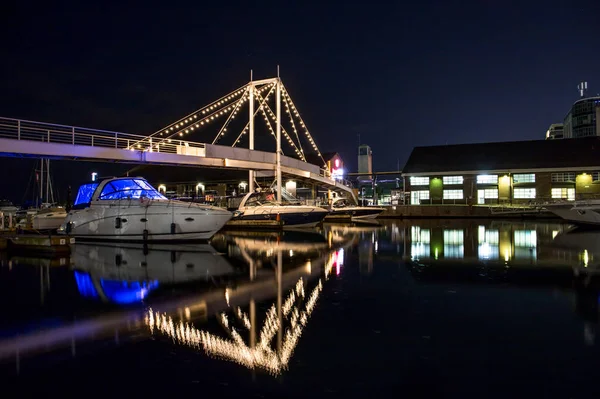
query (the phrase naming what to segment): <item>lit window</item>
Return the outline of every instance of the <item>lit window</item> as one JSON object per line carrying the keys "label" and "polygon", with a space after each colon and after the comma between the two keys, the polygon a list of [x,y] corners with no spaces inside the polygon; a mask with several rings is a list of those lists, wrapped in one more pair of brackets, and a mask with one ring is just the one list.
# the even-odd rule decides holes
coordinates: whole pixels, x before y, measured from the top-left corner
{"label": "lit window", "polygon": [[479,189],[478,192],[479,197],[487,199],[498,199],[498,189]]}
{"label": "lit window", "polygon": [[592,178],[592,180],[595,181],[600,181],[600,172],[593,172],[592,174],[591,172]]}
{"label": "lit window", "polygon": [[428,186],[429,184],[429,177],[410,177],[410,182],[411,186]]}
{"label": "lit window", "polygon": [[463,190],[443,190],[443,199],[463,199]]}
{"label": "lit window", "polygon": [[552,173],[551,176],[551,181],[554,182],[575,182],[575,173],[570,172],[568,173]]}
{"label": "lit window", "polygon": [[513,177],[513,182],[516,183],[535,183],[535,174],[514,174]]}
{"label": "lit window", "polygon": [[515,188],[514,191],[513,198],[518,199],[532,199],[536,198],[536,189],[534,188]]}
{"label": "lit window", "polygon": [[411,194],[411,204],[416,205],[420,204],[421,199],[422,200],[427,200],[430,198],[429,195],[429,191],[427,190],[422,190],[418,191],[412,191]]}
{"label": "lit window", "polygon": [[570,201],[576,200],[575,199],[575,189],[573,188],[552,188],[551,191],[551,195],[553,199],[566,199]]}
{"label": "lit window", "polygon": [[463,184],[463,176],[444,176],[443,179],[443,184],[446,185],[456,185]]}
{"label": "lit window", "polygon": [[480,184],[497,184],[498,182],[498,175],[478,175],[477,178],[477,183]]}

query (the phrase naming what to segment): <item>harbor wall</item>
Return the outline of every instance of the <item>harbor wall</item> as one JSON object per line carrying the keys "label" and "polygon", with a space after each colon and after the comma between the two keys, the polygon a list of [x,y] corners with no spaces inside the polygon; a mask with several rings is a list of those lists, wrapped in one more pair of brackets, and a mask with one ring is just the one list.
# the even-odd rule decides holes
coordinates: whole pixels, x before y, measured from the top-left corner
{"label": "harbor wall", "polygon": [[398,205],[394,206],[387,206],[385,211],[378,218],[513,218],[517,217],[530,218],[543,218],[560,219],[550,212],[533,209],[529,211],[499,212],[492,212],[492,207],[477,205]]}

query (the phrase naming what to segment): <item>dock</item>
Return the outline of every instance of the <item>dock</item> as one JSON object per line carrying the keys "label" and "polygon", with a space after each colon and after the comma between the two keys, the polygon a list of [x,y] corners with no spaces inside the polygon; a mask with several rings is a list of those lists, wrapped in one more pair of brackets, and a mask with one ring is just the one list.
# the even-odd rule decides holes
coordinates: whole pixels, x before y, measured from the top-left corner
{"label": "dock", "polygon": [[264,230],[262,231],[268,230],[272,231],[273,230],[277,231],[282,230],[284,225],[282,221],[272,220],[230,220],[225,224],[224,229],[243,229]]}
{"label": "dock", "polygon": [[65,255],[70,253],[71,247],[75,242],[75,238],[66,236],[26,234],[6,233],[0,235],[0,249],[14,253],[25,253],[29,255],[35,254],[46,255]]}

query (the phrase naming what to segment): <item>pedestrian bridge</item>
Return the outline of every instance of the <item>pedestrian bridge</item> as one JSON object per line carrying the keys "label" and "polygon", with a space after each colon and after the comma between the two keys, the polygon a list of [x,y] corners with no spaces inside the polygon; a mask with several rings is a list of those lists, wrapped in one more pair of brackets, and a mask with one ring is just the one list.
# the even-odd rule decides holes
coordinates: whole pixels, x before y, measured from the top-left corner
{"label": "pedestrian bridge", "polygon": [[[323,158],[280,77],[248,82],[243,86],[147,136],[118,132],[0,117],[0,156],[31,157],[89,161],[106,161],[124,163],[217,168],[243,170],[249,170],[250,190],[254,184],[254,176],[273,176],[281,185],[282,175],[307,180],[330,189],[346,193],[355,198],[349,182],[332,177]],[[263,133],[273,138],[276,144],[273,152],[254,150],[255,119],[264,119]],[[190,135],[196,135],[202,131],[206,132],[211,126],[215,130],[207,132],[215,138],[209,143],[190,140]],[[322,166],[307,162],[308,152],[313,152]],[[248,109],[247,118],[236,118],[245,105]],[[281,112],[285,106],[286,117],[282,119]],[[283,143],[287,152],[295,156],[284,155]],[[239,147],[245,142],[249,148]],[[224,144],[228,139],[230,144]]]}
{"label": "pedestrian bridge", "polygon": [[[69,160],[92,161],[105,161],[136,164],[223,168],[228,169],[265,171],[272,174],[276,169],[276,154],[274,153],[229,146],[194,142],[183,140],[169,139],[159,143],[146,136],[124,133],[0,117],[0,156],[11,157],[36,157]],[[281,155],[281,171],[285,175],[308,179],[325,186],[350,193],[351,189],[346,183],[332,178],[327,170],[301,160]]]}

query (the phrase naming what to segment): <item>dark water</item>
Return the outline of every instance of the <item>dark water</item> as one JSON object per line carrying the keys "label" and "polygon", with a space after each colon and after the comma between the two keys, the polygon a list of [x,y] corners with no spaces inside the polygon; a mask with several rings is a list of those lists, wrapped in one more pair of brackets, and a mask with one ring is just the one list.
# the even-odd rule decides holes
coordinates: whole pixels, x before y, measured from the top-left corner
{"label": "dark water", "polygon": [[312,232],[274,233],[229,233],[216,235],[210,245],[140,246],[77,245],[70,259],[33,259],[24,254],[2,254],[0,273],[0,381],[4,392],[55,394],[84,397],[97,394],[154,396],[184,392],[213,397],[525,397],[600,398],[600,388],[596,382],[600,361],[598,329],[598,283],[594,275],[600,255],[600,232],[571,230],[569,225],[542,222],[430,221],[381,222],[381,226],[330,225]]}

